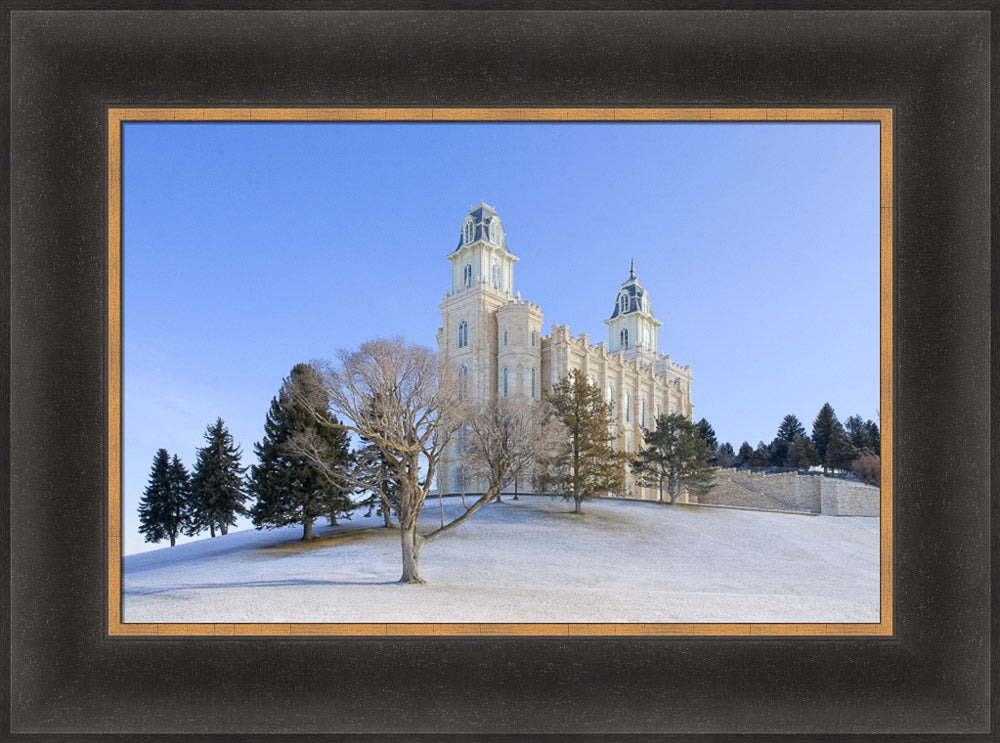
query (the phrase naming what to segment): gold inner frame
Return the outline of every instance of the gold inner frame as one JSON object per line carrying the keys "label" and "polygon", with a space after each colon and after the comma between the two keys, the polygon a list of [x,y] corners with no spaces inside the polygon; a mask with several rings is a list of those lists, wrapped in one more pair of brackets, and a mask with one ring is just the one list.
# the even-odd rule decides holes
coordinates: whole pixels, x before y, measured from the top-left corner
{"label": "gold inner frame", "polygon": [[[108,122],[107,389],[108,559],[108,636],[657,636],[887,636],[893,633],[892,491],[893,411],[892,337],[893,111],[887,108],[300,108],[108,108]],[[880,407],[881,415],[880,580],[880,623],[437,623],[278,623],[256,624],[210,623],[124,623],[121,619],[122,604],[121,397],[121,204],[121,124],[140,121],[329,122],[347,121],[394,122],[419,121],[647,121],[675,122],[748,121],[868,121],[880,124]]]}

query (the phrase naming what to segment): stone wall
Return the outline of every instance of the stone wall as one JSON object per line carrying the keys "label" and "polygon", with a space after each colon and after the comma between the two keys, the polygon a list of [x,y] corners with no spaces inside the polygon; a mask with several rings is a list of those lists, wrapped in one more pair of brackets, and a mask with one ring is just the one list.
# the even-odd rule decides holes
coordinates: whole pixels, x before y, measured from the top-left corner
{"label": "stone wall", "polygon": [[803,475],[796,473],[767,474],[724,469],[718,471],[713,488],[706,494],[698,497],[698,503],[736,506],[766,510],[779,510],[842,515],[877,516],[879,512],[880,489],[860,483],[815,475]]}
{"label": "stone wall", "polygon": [[880,488],[855,482],[822,477],[817,479],[822,480],[821,491],[822,512],[829,515],[852,516],[880,516]]}

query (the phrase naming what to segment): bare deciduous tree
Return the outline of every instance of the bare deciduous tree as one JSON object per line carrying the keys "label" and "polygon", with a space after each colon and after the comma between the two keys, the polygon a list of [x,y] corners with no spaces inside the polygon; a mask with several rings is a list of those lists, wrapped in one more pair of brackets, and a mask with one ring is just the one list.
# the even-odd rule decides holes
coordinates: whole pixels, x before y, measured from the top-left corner
{"label": "bare deciduous tree", "polygon": [[566,435],[564,427],[550,403],[538,401],[521,395],[511,395],[471,412],[467,421],[468,443],[466,455],[473,473],[487,484],[486,501],[497,498],[504,487],[517,478],[532,475],[538,464],[563,441]]}
{"label": "bare deciduous tree", "polygon": [[[550,405],[514,396],[480,410],[472,410],[465,397],[455,369],[439,365],[434,351],[396,338],[367,341],[356,351],[339,351],[335,363],[313,362],[332,409],[343,421],[343,427],[359,435],[382,453],[382,460],[392,471],[394,497],[383,500],[392,507],[400,524],[402,551],[402,583],[424,583],[418,572],[421,547],[460,525],[498,495],[505,484],[531,470],[538,458],[562,437],[561,423],[552,416]],[[416,533],[417,521],[434,479],[441,454],[453,436],[464,424],[468,444],[465,451],[473,470],[489,483],[487,491],[466,507],[458,517],[425,534]],[[374,468],[357,467],[349,473],[329,472],[330,478],[348,478],[353,485],[383,495],[387,490],[384,471]],[[296,453],[319,465],[318,457],[311,456],[314,443],[305,435],[296,440]]]}
{"label": "bare deciduous tree", "polygon": [[[367,340],[356,351],[340,350],[334,363],[314,362],[333,411],[343,420],[342,425],[378,448],[391,468],[398,488],[398,500],[394,505],[401,532],[403,583],[422,583],[419,573],[419,553],[422,546],[458,524],[454,522],[425,535],[418,534],[416,528],[421,509],[432,485],[441,454],[454,433],[464,423],[466,408],[455,370],[440,365],[433,350],[396,338]],[[458,523],[467,519],[471,512],[456,519]],[[369,488],[377,489],[377,484],[365,483]]]}

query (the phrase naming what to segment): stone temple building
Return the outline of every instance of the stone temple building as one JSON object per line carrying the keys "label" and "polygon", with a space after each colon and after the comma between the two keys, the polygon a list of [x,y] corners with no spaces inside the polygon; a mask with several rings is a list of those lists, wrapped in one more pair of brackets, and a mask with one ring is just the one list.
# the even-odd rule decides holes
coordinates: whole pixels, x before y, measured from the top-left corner
{"label": "stone temple building", "polygon": [[[658,330],[661,323],[653,316],[650,297],[631,265],[627,279],[616,291],[608,325],[608,341],[592,345],[586,334],[571,336],[567,325],[552,325],[550,334],[544,336],[542,308],[521,298],[514,288],[514,266],[520,259],[509,251],[502,223],[494,208],[480,203],[464,218],[457,247],[447,257],[451,265],[450,289],[441,303],[442,325],[437,335],[440,360],[454,364],[466,378],[467,388],[477,401],[485,403],[507,395],[519,393],[536,399],[576,368],[605,393],[616,421],[618,450],[636,452],[642,445],[642,427],[652,427],[659,414],[679,413],[693,418],[691,366],[674,363],[669,356],[658,352]],[[454,439],[439,463],[438,486],[443,493],[481,492],[484,486],[470,477],[460,458],[461,436]],[[656,500],[657,490],[638,487],[630,473],[626,476],[626,497]],[[506,492],[532,492],[532,482],[511,483]]]}

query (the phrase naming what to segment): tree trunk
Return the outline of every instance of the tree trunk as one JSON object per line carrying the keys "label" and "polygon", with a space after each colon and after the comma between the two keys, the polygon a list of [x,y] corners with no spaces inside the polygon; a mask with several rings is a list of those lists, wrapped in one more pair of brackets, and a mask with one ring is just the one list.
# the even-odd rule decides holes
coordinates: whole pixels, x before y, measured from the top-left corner
{"label": "tree trunk", "polygon": [[303,535],[300,541],[309,541],[314,539],[313,524],[313,519],[308,519],[303,521]]}
{"label": "tree trunk", "polygon": [[171,547],[176,545],[176,534],[171,532],[170,537],[170,543]]}
{"label": "tree trunk", "polygon": [[222,535],[227,535],[228,533],[228,524],[224,523],[220,523],[220,531]]}
{"label": "tree trunk", "polygon": [[419,575],[419,552],[420,548],[415,525],[411,528],[401,530],[402,558],[403,571],[399,582],[406,584],[420,584],[425,582]]}
{"label": "tree trunk", "polygon": [[663,482],[664,478],[663,478],[662,473],[659,478],[659,502],[663,502]]}
{"label": "tree trunk", "polygon": [[336,514],[332,512],[327,516],[331,526],[336,526],[337,524]]}
{"label": "tree trunk", "polygon": [[582,514],[582,503],[583,499],[580,497],[574,496],[574,500],[575,504],[574,513],[577,514]]}
{"label": "tree trunk", "polygon": [[210,523],[210,534],[211,538],[215,538],[216,534],[215,533],[215,527],[214,523]]}

